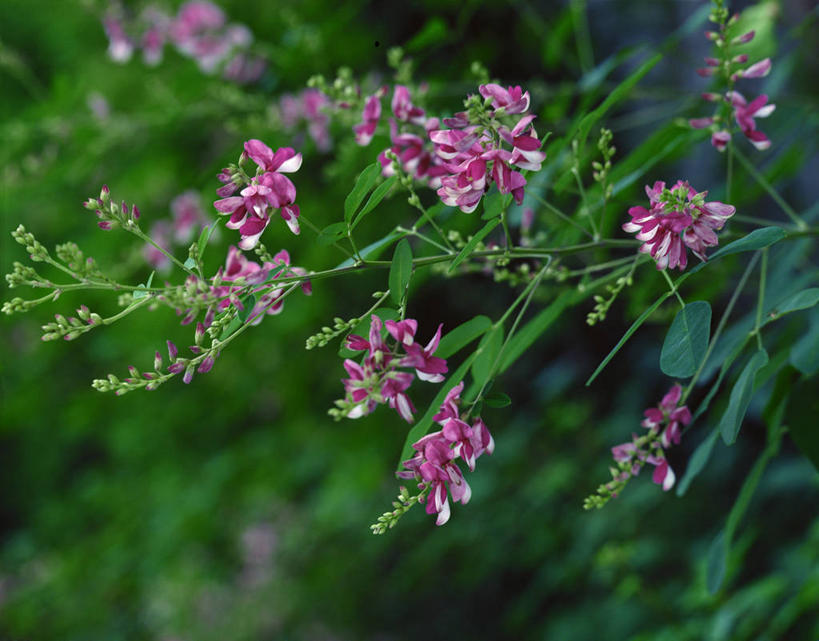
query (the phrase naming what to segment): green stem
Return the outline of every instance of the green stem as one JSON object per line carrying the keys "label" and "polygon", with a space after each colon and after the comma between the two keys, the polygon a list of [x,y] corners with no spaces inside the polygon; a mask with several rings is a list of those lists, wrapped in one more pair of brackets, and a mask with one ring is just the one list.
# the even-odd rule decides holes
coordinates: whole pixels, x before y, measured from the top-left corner
{"label": "green stem", "polygon": [[172,254],[156,242],[149,236],[142,231],[139,227],[134,225],[125,227],[123,228],[135,235],[145,242],[151,245],[159,251],[170,260],[178,267],[192,276],[199,280],[199,275],[191,269],[187,267]]}
{"label": "green stem", "polygon": [[761,325],[762,311],[765,296],[766,280],[768,257],[768,249],[766,248],[762,250],[762,263],[760,273],[760,282],[757,305],[754,331],[759,349],[763,349],[760,330]]}
{"label": "green stem", "polygon": [[[305,224],[318,236],[322,232],[319,228],[302,214],[300,212],[299,220]],[[345,248],[336,241],[331,244],[343,253],[349,258],[353,258],[353,255]]]}
{"label": "green stem", "polygon": [[682,308],[685,308],[685,303],[679,293],[675,284],[668,275],[666,270],[660,270],[669,285],[671,291],[676,297]]}
{"label": "green stem", "polygon": [[537,194],[533,192],[529,192],[526,196],[530,196],[550,211],[566,222],[570,224],[588,236],[593,239],[593,234],[566,214]]}
{"label": "green stem", "polygon": [[726,202],[731,203],[731,193],[733,169],[733,139],[731,138],[728,142],[727,162],[726,177]]}
{"label": "green stem", "polygon": [[792,220],[799,230],[803,230],[807,229],[806,223],[780,195],[768,181],[753,165],[747,158],[734,147],[729,149],[736,157],[748,172],[760,185]]}

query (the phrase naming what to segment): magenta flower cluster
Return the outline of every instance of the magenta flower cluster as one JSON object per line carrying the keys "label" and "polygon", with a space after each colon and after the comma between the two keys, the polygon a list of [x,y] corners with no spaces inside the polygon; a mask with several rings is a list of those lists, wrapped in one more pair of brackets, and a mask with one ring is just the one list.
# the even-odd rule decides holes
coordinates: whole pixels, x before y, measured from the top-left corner
{"label": "magenta flower cluster", "polygon": [[[533,126],[534,115],[523,115],[529,108],[530,96],[519,87],[504,88],[496,84],[488,84],[479,86],[479,92],[495,110],[476,118],[469,112],[462,112],[443,122],[452,129],[438,129],[430,132],[430,138],[435,145],[436,154],[442,161],[447,174],[441,178],[441,187],[436,191],[443,202],[450,206],[456,206],[466,213],[474,211],[490,184],[494,182],[502,194],[512,194],[517,204],[522,204],[526,180],[519,169],[539,171],[546,154],[540,150],[541,143]],[[522,115],[512,129],[497,122],[503,115]],[[504,148],[503,143],[511,148]]]}
{"label": "magenta flower cluster", "polygon": [[[425,347],[414,342],[418,324],[414,319],[384,322],[376,315],[372,315],[368,341],[359,335],[350,335],[347,340],[348,346],[352,351],[367,351],[361,363],[348,358],[343,362],[349,378],[343,379],[346,395],[345,400],[336,403],[341,409],[337,415],[356,418],[369,414],[380,404],[387,404],[408,422],[412,422],[415,409],[406,392],[416,376],[421,380],[438,383],[444,380],[444,374],[448,371],[446,361],[433,355],[439,344],[442,326],[438,327],[436,333]],[[381,334],[383,326],[395,341],[395,348],[390,348]]]}
{"label": "magenta flower cluster", "polygon": [[[278,209],[281,216],[294,234],[299,234],[299,207],[295,204],[296,190],[292,182],[282,174],[296,172],[302,165],[302,155],[287,147],[274,151],[260,140],[252,139],[245,143],[244,152],[258,167],[256,175],[251,178],[234,172],[229,168],[224,169],[217,177],[224,185],[216,191],[223,198],[214,202],[214,206],[220,214],[230,216],[226,228],[239,230],[241,238],[238,246],[244,250],[253,249],[270,221],[270,212]],[[241,187],[240,196],[230,195]]]}
{"label": "magenta flower cluster", "polygon": [[156,6],[147,5],[137,17],[129,17],[119,3],[111,3],[103,19],[103,25],[109,41],[109,56],[117,62],[128,62],[137,48],[141,49],[146,64],[155,65],[161,61],[165,44],[169,42],[183,55],[194,59],[203,72],[212,73],[220,68],[227,79],[240,83],[253,82],[261,76],[266,65],[263,60],[248,53],[253,37],[249,29],[242,24],[228,24],[224,12],[216,5],[205,0],[193,0],[183,4],[175,16],[170,16]]}
{"label": "magenta flower cluster", "polygon": [[679,406],[682,390],[679,384],[673,386],[660,402],[659,406],[645,410],[642,425],[649,433],[641,437],[634,435],[632,441],[612,447],[613,460],[618,464],[618,470],[613,472],[614,478],[607,488],[612,491],[612,496],[616,496],[618,490],[615,486],[623,484],[630,478],[638,475],[644,464],[650,464],[655,467],[652,477],[653,482],[662,486],[666,492],[673,487],[676,477],[666,458],[665,452],[671,445],[680,443],[682,428],[690,423],[692,416],[687,406]]}
{"label": "magenta flower cluster", "polygon": [[[768,104],[768,96],[763,94],[748,102],[741,93],[730,88],[724,94],[709,92],[701,94],[706,101],[719,103],[717,113],[710,117],[696,118],[689,121],[690,125],[697,129],[710,128],[712,132],[711,143],[717,150],[724,151],[731,138],[731,120],[734,120],[745,137],[759,150],[767,149],[771,143],[767,136],[757,128],[756,118],[767,118],[775,109],[775,104]],[[748,54],[741,54],[731,57],[728,51],[730,47],[750,42],[755,37],[755,32],[751,31],[729,39],[724,29],[719,32],[713,31],[705,33],[714,43],[724,58],[720,59],[709,57],[705,57],[706,67],[697,69],[697,73],[704,77],[722,75],[727,84],[732,87],[739,78],[754,79],[767,76],[772,66],[770,58],[763,59],[744,68],[739,67],[748,62]],[[734,23],[738,17],[736,15],[728,24]]]}
{"label": "magenta flower cluster", "polygon": [[706,248],[719,245],[716,233],[735,212],[735,207],[717,201],[705,202],[706,191],[698,193],[686,182],[678,181],[671,190],[666,189],[665,183],[657,180],[653,187],[645,186],[651,208],[636,206],[629,209],[631,221],[623,224],[622,229],[627,232],[636,234],[637,240],[643,241],[640,252],[650,254],[655,261],[658,269],[673,268],[685,269],[687,262],[687,247],[702,261],[707,260]]}
{"label": "magenta flower cluster", "polygon": [[464,385],[462,381],[449,392],[434,419],[441,426],[441,430],[426,435],[412,445],[417,454],[402,463],[406,469],[396,473],[400,479],[417,479],[419,489],[428,490],[425,496],[427,514],[437,514],[436,524],[440,526],[446,523],[450,517],[450,508],[448,498],[451,494],[453,502],[467,503],[471,496],[471,490],[456,462],[458,458],[462,459],[470,470],[474,472],[476,459],[485,453],[491,454],[494,450],[494,441],[487,427],[481,418],[475,418],[471,425],[459,415],[460,396]]}

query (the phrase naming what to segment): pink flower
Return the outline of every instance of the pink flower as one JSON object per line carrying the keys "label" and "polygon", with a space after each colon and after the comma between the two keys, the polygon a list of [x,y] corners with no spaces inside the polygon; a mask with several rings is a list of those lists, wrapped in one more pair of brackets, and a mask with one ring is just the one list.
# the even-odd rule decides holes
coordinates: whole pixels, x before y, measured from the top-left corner
{"label": "pink flower", "polygon": [[753,64],[744,70],[738,71],[736,75],[742,78],[758,78],[766,76],[769,74],[772,64],[770,58],[766,58]]}
{"label": "pink flower", "polygon": [[[258,244],[259,238],[269,223],[268,209],[279,209],[281,216],[295,235],[300,233],[298,221],[299,207],[295,204],[296,190],[292,182],[280,172],[295,172],[301,167],[302,156],[290,148],[281,148],[274,153],[269,147],[259,140],[254,139],[245,143],[245,153],[259,166],[259,170],[264,172],[252,178],[247,186],[240,192],[240,196],[230,196],[214,202],[214,206],[222,215],[231,215],[226,227],[239,230],[241,237],[239,247],[244,250],[251,249]],[[219,177],[220,181],[224,180],[225,170]]]}
{"label": "pink flower", "polygon": [[353,127],[355,134],[356,143],[362,146],[367,146],[370,142],[374,134],[381,115],[381,98],[384,94],[387,88],[383,87],[367,99],[362,114],[362,122]]}
{"label": "pink flower", "polygon": [[391,106],[395,118],[400,121],[409,122],[414,124],[423,126],[426,121],[424,110],[412,104],[409,91],[407,87],[402,85],[395,85]]}
{"label": "pink flower", "polygon": [[747,103],[743,95],[738,92],[734,91],[728,95],[734,108],[734,116],[743,133],[757,149],[764,150],[771,146],[770,140],[760,131],[756,129],[755,118],[766,118],[775,110],[775,104],[767,104],[768,96],[763,94],[754,99],[751,103]]}
{"label": "pink flower", "polygon": [[459,398],[465,384],[461,382],[449,391],[435,419],[442,426],[442,430],[426,435],[412,445],[416,455],[402,464],[405,469],[397,473],[398,478],[419,480],[419,488],[426,488],[429,492],[425,499],[427,514],[437,514],[436,524],[440,526],[448,521],[450,514],[448,494],[452,496],[453,501],[466,504],[471,496],[471,490],[455,460],[460,457],[473,472],[475,468],[475,461],[484,453],[492,454],[494,450],[494,441],[481,417],[476,417],[470,426],[465,417],[458,416]]}
{"label": "pink flower", "polygon": [[622,226],[624,231],[636,234],[636,238],[644,243],[638,251],[648,253],[655,259],[658,269],[673,268],[683,269],[687,266],[686,245],[702,260],[706,260],[705,248],[719,244],[714,230],[722,229],[726,220],[735,213],[735,207],[715,201],[705,202],[706,192],[698,193],[685,182],[679,180],[671,190],[666,190],[664,182],[656,181],[653,187],[645,187],[651,206],[648,210],[640,206],[629,208],[629,214],[633,219]]}
{"label": "pink flower", "polygon": [[530,97],[528,91],[523,93],[520,86],[504,88],[497,84],[491,83],[484,85],[479,85],[479,93],[485,98],[491,98],[493,107],[496,109],[504,108],[506,114],[517,114],[522,113],[528,110],[530,101]]}
{"label": "pink flower", "polygon": [[711,143],[718,151],[723,152],[731,138],[730,132],[724,130],[713,132],[711,139]]}
{"label": "pink flower", "polygon": [[107,36],[109,40],[108,54],[111,59],[119,63],[124,63],[130,60],[133,53],[134,47],[133,43],[125,32],[121,19],[117,16],[110,12],[103,19],[103,25]]}
{"label": "pink flower", "polygon": [[[360,364],[348,358],[344,365],[351,377],[343,380],[346,396],[345,401],[338,401],[337,405],[342,408],[334,415],[355,418],[371,413],[378,404],[386,404],[397,411],[406,422],[412,422],[415,409],[406,391],[410,386],[416,375],[422,380],[439,383],[447,370],[446,361],[433,355],[440,339],[441,326],[427,346],[422,348],[413,341],[417,328],[417,321],[410,319],[395,321],[389,320],[385,323],[376,315],[372,315],[368,340],[358,335],[348,335],[347,344],[351,350],[368,352]],[[386,325],[388,334],[398,343],[391,349],[382,336],[382,329]],[[415,373],[401,371],[400,367],[415,369]]]}
{"label": "pink flower", "polygon": [[[158,271],[162,273],[166,273],[170,270],[171,262],[169,258],[158,249],[152,245],[146,244],[143,250],[143,256],[150,265]],[[171,247],[171,227],[167,220],[159,220],[151,227],[150,236],[152,240],[167,250]]]}

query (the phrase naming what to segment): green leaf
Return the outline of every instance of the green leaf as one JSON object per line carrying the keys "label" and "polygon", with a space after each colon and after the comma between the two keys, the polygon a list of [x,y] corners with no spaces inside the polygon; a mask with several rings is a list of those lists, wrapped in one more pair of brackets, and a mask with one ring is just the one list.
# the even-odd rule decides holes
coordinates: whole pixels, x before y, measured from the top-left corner
{"label": "green leaf", "polygon": [[554,301],[514,334],[509,341],[502,357],[502,362],[498,372],[503,372],[517,360],[558,318],[565,309],[584,297],[584,295],[576,290],[570,290],[563,293]]}
{"label": "green leaf", "polygon": [[442,358],[448,358],[456,353],[462,348],[485,333],[492,325],[491,321],[487,316],[479,315],[463,323],[445,334],[441,339],[438,347],[435,352],[435,356]]}
{"label": "green leaf", "polygon": [[[717,251],[709,257],[709,262],[731,254],[762,249],[772,245],[781,240],[786,236],[785,229],[773,226],[754,230],[744,237],[730,243]],[[697,268],[702,268],[707,262],[697,266]]]}
{"label": "green leaf", "polygon": [[251,293],[244,297],[241,301],[242,309],[238,311],[237,316],[242,323],[246,322],[253,310],[256,304],[256,296]]}
{"label": "green leaf", "polygon": [[499,392],[495,392],[484,397],[484,403],[487,407],[494,408],[502,408],[511,405],[511,398],[507,394]]}
{"label": "green leaf", "polygon": [[788,297],[767,313],[764,320],[764,325],[774,321],[786,314],[802,310],[809,309],[815,306],[819,303],[819,288],[807,288]]}
{"label": "green leaf", "polygon": [[720,589],[725,577],[727,564],[727,560],[730,550],[730,544],[726,539],[724,530],[721,530],[717,535],[710,546],[707,558],[706,577],[706,583],[709,593],[713,595]]}
{"label": "green leaf", "polygon": [[790,435],[800,450],[811,462],[819,472],[819,425],[816,420],[819,415],[819,394],[817,394],[815,381],[803,379],[795,384],[791,393],[785,415],[785,421],[790,431]]}
{"label": "green leaf", "polygon": [[502,326],[497,326],[488,333],[484,335],[476,351],[476,358],[472,366],[472,376],[475,382],[479,387],[485,384],[492,374],[493,367],[498,357],[503,343],[504,331]]}
{"label": "green leaf", "polygon": [[728,406],[719,424],[719,429],[725,443],[730,445],[735,442],[754,390],[754,380],[757,373],[768,361],[768,356],[763,348],[752,356],[741,373],[731,392]]}
{"label": "green leaf", "polygon": [[813,376],[819,369],[819,323],[813,323],[804,336],[793,345],[790,352],[790,363],[798,370],[807,376]]}
{"label": "green leaf", "polygon": [[347,231],[347,224],[343,222],[337,222],[329,225],[322,229],[317,237],[316,243],[323,246],[328,246],[339,240],[345,236]]}
{"label": "green leaf", "polygon": [[675,378],[687,378],[693,375],[705,356],[710,335],[711,307],[706,301],[696,301],[686,305],[675,317],[663,343],[660,360],[661,370],[668,376]]}
{"label": "green leaf", "polygon": [[683,476],[677,485],[676,494],[680,497],[684,495],[694,478],[703,470],[711,455],[714,446],[719,436],[719,431],[714,429],[705,440],[703,440],[691,456],[687,467]]}
{"label": "green leaf", "polygon": [[356,216],[354,223],[352,224],[352,228],[358,225],[359,222],[379,204],[397,181],[398,177],[396,176],[391,176],[374,190],[364,206]]}
{"label": "green leaf", "polygon": [[662,54],[658,53],[645,62],[634,72],[618,85],[595,110],[585,116],[580,122],[576,133],[570,136],[584,142],[590,130],[612,107],[626,98],[634,87],[662,58]]}
{"label": "green leaf", "polygon": [[236,331],[244,322],[236,315],[225,328],[220,336],[220,341],[224,341],[226,339]]}
{"label": "green leaf", "polygon": [[649,317],[672,293],[669,291],[661,296],[647,309],[638,318],[629,328],[620,340],[598,366],[584,385],[589,386],[629,339]]}
{"label": "green leaf", "polygon": [[460,263],[468,257],[479,243],[501,222],[499,218],[490,221],[471,238],[466,245],[456,257],[451,264],[447,273],[452,273]]}
{"label": "green leaf", "polygon": [[197,255],[200,261],[201,262],[207,245],[212,234],[218,223],[214,222],[213,224],[203,227],[197,242]]}
{"label": "green leaf", "polygon": [[482,220],[491,220],[500,216],[505,204],[507,204],[507,197],[499,192],[493,192],[483,198],[483,206],[484,212],[481,217]]}
{"label": "green leaf", "polygon": [[[372,315],[378,316],[382,321],[391,320],[398,320],[400,316],[398,310],[392,308],[380,307],[375,310],[369,315],[358,322],[347,334],[347,336],[352,334],[368,338]],[[338,351],[339,356],[343,358],[354,358],[362,353],[354,351],[346,347],[346,337]],[[382,327],[382,337],[386,335],[386,329]]]}
{"label": "green leaf", "polygon": [[428,432],[433,423],[433,416],[437,414],[448,392],[463,380],[473,362],[477,356],[477,352],[473,352],[445,381],[426,412],[416,425],[409,430],[403,446],[397,469],[401,470],[403,461],[411,457],[413,452],[412,444],[416,442]]}
{"label": "green leaf", "polygon": [[367,167],[360,173],[352,190],[345,199],[344,206],[344,222],[349,225],[353,216],[366,195],[370,190],[374,184],[381,170],[380,163],[376,162]]}
{"label": "green leaf", "polygon": [[185,268],[192,269],[196,266],[196,260],[192,257],[188,257],[183,264]]}
{"label": "green leaf", "polygon": [[156,272],[152,271],[147,281],[144,285],[140,284],[137,289],[133,291],[132,296],[134,300],[143,298],[148,295],[148,290],[151,286],[154,276]]}
{"label": "green leaf", "polygon": [[400,305],[404,299],[409,282],[412,274],[413,264],[413,256],[409,243],[406,239],[402,239],[397,245],[390,268],[388,281],[391,296],[396,303]]}

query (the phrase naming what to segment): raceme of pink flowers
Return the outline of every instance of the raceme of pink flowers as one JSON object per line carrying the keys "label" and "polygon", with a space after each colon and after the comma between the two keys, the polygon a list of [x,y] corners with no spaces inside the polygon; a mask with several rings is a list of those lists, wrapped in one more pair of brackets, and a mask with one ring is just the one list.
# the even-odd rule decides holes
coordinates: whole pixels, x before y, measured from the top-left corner
{"label": "raceme of pink flowers", "polygon": [[[296,172],[302,164],[302,155],[291,148],[281,148],[274,152],[260,140],[253,139],[246,142],[244,146],[245,153],[258,165],[257,174],[241,190],[239,196],[229,196],[214,202],[214,206],[220,214],[231,216],[226,225],[229,229],[237,229],[242,237],[238,247],[244,250],[253,249],[270,221],[270,211],[278,209],[281,216],[295,235],[300,233],[298,218],[300,208],[295,204],[296,190],[292,182],[282,174]],[[216,192],[223,196],[234,192],[239,186],[234,182],[228,172],[224,171],[217,177],[225,185]]]}
{"label": "raceme of pink flowers", "polygon": [[[436,191],[446,205],[459,207],[465,213],[473,212],[493,180],[502,194],[512,194],[518,204],[522,204],[526,180],[518,169],[539,171],[546,154],[540,150],[541,143],[533,126],[534,115],[523,115],[512,128],[501,125],[494,131],[476,122],[471,122],[468,113],[462,112],[449,119],[445,119],[443,123],[453,128],[430,131],[430,136],[448,174],[441,178],[441,187]],[[518,87],[503,88],[499,85],[489,84],[478,87],[481,95],[491,102],[495,116],[524,113],[529,107],[529,94]],[[511,149],[504,148],[502,143],[509,145]]]}
{"label": "raceme of pink flowers", "polygon": [[687,182],[678,181],[671,190],[666,189],[665,183],[657,180],[653,187],[646,186],[646,192],[649,198],[650,208],[636,206],[629,209],[630,221],[622,225],[624,231],[636,234],[637,240],[643,241],[640,252],[650,254],[655,261],[658,269],[673,268],[685,269],[687,263],[687,247],[702,261],[707,260],[706,249],[718,245],[717,231],[723,227],[727,219],[735,213],[735,207],[717,201],[705,202],[706,192],[697,193]]}
{"label": "raceme of pink flowers", "polygon": [[766,135],[757,128],[755,118],[765,118],[775,110],[775,104],[768,104],[768,96],[763,94],[748,102],[744,96],[733,88],[733,84],[739,79],[755,79],[769,75],[772,65],[769,57],[742,68],[737,67],[748,62],[749,55],[741,54],[731,57],[728,51],[731,46],[746,44],[754,38],[756,32],[750,31],[729,40],[725,33],[710,32],[706,34],[710,40],[714,41],[723,59],[705,57],[706,67],[697,69],[697,73],[704,77],[712,77],[721,72],[727,77],[728,89],[723,93],[706,92],[701,96],[707,101],[717,103],[717,113],[710,117],[695,118],[690,120],[688,124],[697,129],[711,128],[711,144],[719,151],[724,151],[731,139],[731,120],[735,121],[740,130],[753,146],[760,150],[764,150],[770,147],[771,142]]}
{"label": "raceme of pink flowers", "polygon": [[484,453],[492,454],[494,450],[494,441],[487,427],[481,418],[475,418],[471,425],[459,416],[460,395],[465,385],[461,382],[447,393],[446,397],[434,419],[443,429],[424,436],[412,446],[416,453],[412,458],[403,462],[404,470],[397,473],[398,478],[419,480],[419,488],[429,490],[425,497],[427,514],[437,514],[436,525],[446,524],[450,517],[449,495],[456,502],[465,504],[471,499],[471,490],[455,460],[461,458],[473,472],[476,460]]}
{"label": "raceme of pink flowers", "polygon": [[[386,403],[408,422],[412,422],[415,409],[406,392],[416,376],[423,381],[441,382],[448,371],[446,361],[433,355],[440,341],[442,328],[440,324],[431,340],[423,347],[414,341],[418,325],[416,320],[410,319],[399,321],[388,320],[384,322],[376,315],[372,315],[368,340],[360,336],[350,335],[347,340],[348,348],[354,351],[367,351],[361,363],[348,358],[343,362],[349,378],[343,379],[346,395],[345,400],[336,402],[342,409],[343,415],[349,418],[356,418],[369,414],[380,404]],[[396,344],[392,349],[381,335],[384,326]]]}
{"label": "raceme of pink flowers", "polygon": [[634,436],[632,441],[612,447],[612,455],[619,469],[612,473],[616,476],[607,489],[614,490],[616,485],[620,487],[630,478],[637,475],[645,463],[654,465],[652,480],[666,491],[673,487],[676,477],[666,458],[666,450],[673,445],[680,444],[682,428],[690,423],[692,416],[687,406],[679,406],[682,390],[679,384],[673,386],[660,402],[659,406],[645,410],[641,425],[649,431],[644,437]]}
{"label": "raceme of pink flowers", "polygon": [[278,109],[282,125],[286,131],[294,131],[303,120],[307,123],[307,131],[319,151],[328,151],[332,145],[329,130],[330,116],[324,111],[331,105],[328,97],[317,89],[308,88],[296,95],[286,94],[281,97],[278,104]]}

